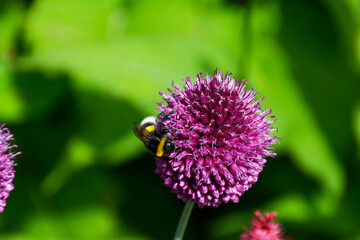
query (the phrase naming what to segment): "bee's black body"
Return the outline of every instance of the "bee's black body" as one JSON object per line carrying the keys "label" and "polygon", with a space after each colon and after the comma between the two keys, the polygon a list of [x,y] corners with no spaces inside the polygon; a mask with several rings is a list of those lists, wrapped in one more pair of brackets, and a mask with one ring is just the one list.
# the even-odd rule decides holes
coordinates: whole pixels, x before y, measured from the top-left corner
{"label": "bee's black body", "polygon": [[[135,122],[133,129],[136,136],[143,142],[147,149],[154,153],[158,157],[162,157],[167,156],[174,151],[175,147],[174,145],[166,135],[169,131],[163,127],[163,121],[158,123],[155,117],[147,117],[142,121],[140,125]],[[158,126],[156,125],[161,123],[159,134],[156,130]]]}

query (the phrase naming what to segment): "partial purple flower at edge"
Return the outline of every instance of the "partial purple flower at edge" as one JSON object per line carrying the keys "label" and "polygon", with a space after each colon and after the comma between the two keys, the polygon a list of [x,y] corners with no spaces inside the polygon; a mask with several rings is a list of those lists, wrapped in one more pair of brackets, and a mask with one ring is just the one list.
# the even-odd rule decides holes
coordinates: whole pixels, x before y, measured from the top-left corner
{"label": "partial purple flower at edge", "polygon": [[245,229],[244,233],[241,234],[239,239],[242,240],[284,240],[283,236],[282,238],[283,233],[281,227],[279,223],[274,221],[274,219],[277,215],[277,213],[275,212],[268,212],[262,213],[258,210],[257,209],[254,213],[255,216],[252,221],[252,228]]}
{"label": "partial purple flower at edge", "polygon": [[12,145],[8,142],[14,140],[12,135],[7,128],[4,128],[5,124],[1,124],[0,127],[0,213],[4,212],[4,208],[6,205],[6,200],[9,196],[9,192],[14,189],[12,182],[14,178],[14,174],[15,172],[13,168],[16,164],[14,163],[13,158],[21,152],[13,153],[12,154],[11,149],[18,146]]}
{"label": "partial purple flower at edge", "polygon": [[257,95],[253,88],[245,90],[247,84],[244,80],[240,83],[231,78],[231,74],[222,75],[221,71],[215,71],[214,76],[200,74],[195,77],[195,83],[192,83],[189,77],[184,80],[184,92],[178,86],[173,84],[174,90],[168,89],[169,94],[159,92],[168,105],[158,103],[161,112],[158,116],[159,122],[165,115],[167,118],[164,122],[165,128],[170,130],[168,136],[176,146],[176,150],[167,157],[156,157],[156,171],[164,180],[164,184],[183,201],[196,202],[201,208],[205,205],[217,207],[222,203],[226,203],[230,201],[238,202],[240,196],[252,186],[258,179],[258,175],[266,162],[265,157],[276,155],[275,150],[269,146],[277,143],[277,136],[271,136],[270,132],[277,130],[271,126],[274,116],[270,116],[270,110],[260,110],[260,103],[263,99],[253,101]]}

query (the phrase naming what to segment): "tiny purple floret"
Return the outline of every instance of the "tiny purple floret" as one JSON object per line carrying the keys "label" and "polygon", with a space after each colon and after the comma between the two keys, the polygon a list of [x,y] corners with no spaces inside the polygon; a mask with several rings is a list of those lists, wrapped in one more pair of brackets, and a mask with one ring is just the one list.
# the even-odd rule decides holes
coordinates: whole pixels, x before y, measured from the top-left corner
{"label": "tiny purple floret", "polygon": [[277,137],[269,134],[277,130],[271,126],[274,121],[274,116],[270,116],[270,110],[260,110],[260,103],[263,99],[255,101],[256,94],[253,88],[246,90],[247,81],[244,80],[240,83],[231,78],[231,74],[224,75],[219,71],[215,71],[214,76],[200,74],[195,76],[195,84],[187,77],[184,82],[184,91],[177,85],[173,84],[173,90],[168,89],[169,94],[159,92],[168,105],[158,103],[161,112],[158,116],[159,121],[165,116],[164,126],[171,131],[167,134],[176,147],[174,151],[168,157],[156,157],[156,173],[160,175],[164,182],[179,199],[197,203],[199,207],[208,206],[216,207],[223,203],[231,201],[237,203],[241,195],[246,191],[258,180],[258,176],[266,162],[265,157],[276,155],[275,150],[269,146],[277,143]]}
{"label": "tiny purple floret", "polygon": [[15,165],[13,158],[21,152],[13,153],[12,154],[11,149],[18,146],[12,145],[8,142],[14,140],[12,135],[6,127],[5,129],[3,123],[0,127],[0,213],[4,212],[4,208],[6,205],[6,199],[8,198],[9,194],[14,188],[12,181],[13,181],[15,172],[13,168]]}

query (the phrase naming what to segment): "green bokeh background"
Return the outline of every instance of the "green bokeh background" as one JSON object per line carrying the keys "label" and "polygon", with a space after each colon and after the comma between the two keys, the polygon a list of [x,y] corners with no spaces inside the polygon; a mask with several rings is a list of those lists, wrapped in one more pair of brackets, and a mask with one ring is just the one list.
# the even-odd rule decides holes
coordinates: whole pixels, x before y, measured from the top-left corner
{"label": "green bokeh background", "polygon": [[132,133],[132,121],[140,121],[145,116],[158,114],[157,103],[162,100],[157,93],[171,87],[172,81],[180,85],[184,78],[200,72],[213,73],[214,69],[232,72],[236,79],[246,78],[259,94],[259,98],[266,96],[263,107],[272,109],[277,118],[281,144],[277,146],[278,156],[269,160],[255,185],[243,196],[238,204],[229,203],[218,208],[195,208],[184,239],[236,239],[244,227],[249,225],[254,209],[277,211],[286,235],[296,239],[327,239],[360,240],[360,234],[360,49],[360,0],[280,0],[246,1],[204,0],[200,1],[130,0],[35,0],[31,1],[0,0],[0,122],[5,122],[15,136],[21,155],[17,157],[15,188],[11,193],[4,213],[0,214],[0,239],[10,240],[63,239],[171,239],[184,204],[164,186],[160,177],[154,174],[155,160]]}

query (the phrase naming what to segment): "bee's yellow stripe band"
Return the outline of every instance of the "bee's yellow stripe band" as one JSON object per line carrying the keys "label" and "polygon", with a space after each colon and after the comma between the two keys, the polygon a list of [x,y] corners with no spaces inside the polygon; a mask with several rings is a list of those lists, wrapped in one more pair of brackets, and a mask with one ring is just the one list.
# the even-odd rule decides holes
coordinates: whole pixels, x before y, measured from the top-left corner
{"label": "bee's yellow stripe band", "polygon": [[147,126],[145,129],[150,133],[155,131],[155,126],[153,125],[149,125],[151,126]]}
{"label": "bee's yellow stripe band", "polygon": [[163,156],[164,152],[163,153],[164,146],[166,139],[166,137],[162,137],[159,144],[157,148],[156,155],[158,157],[159,157]]}

